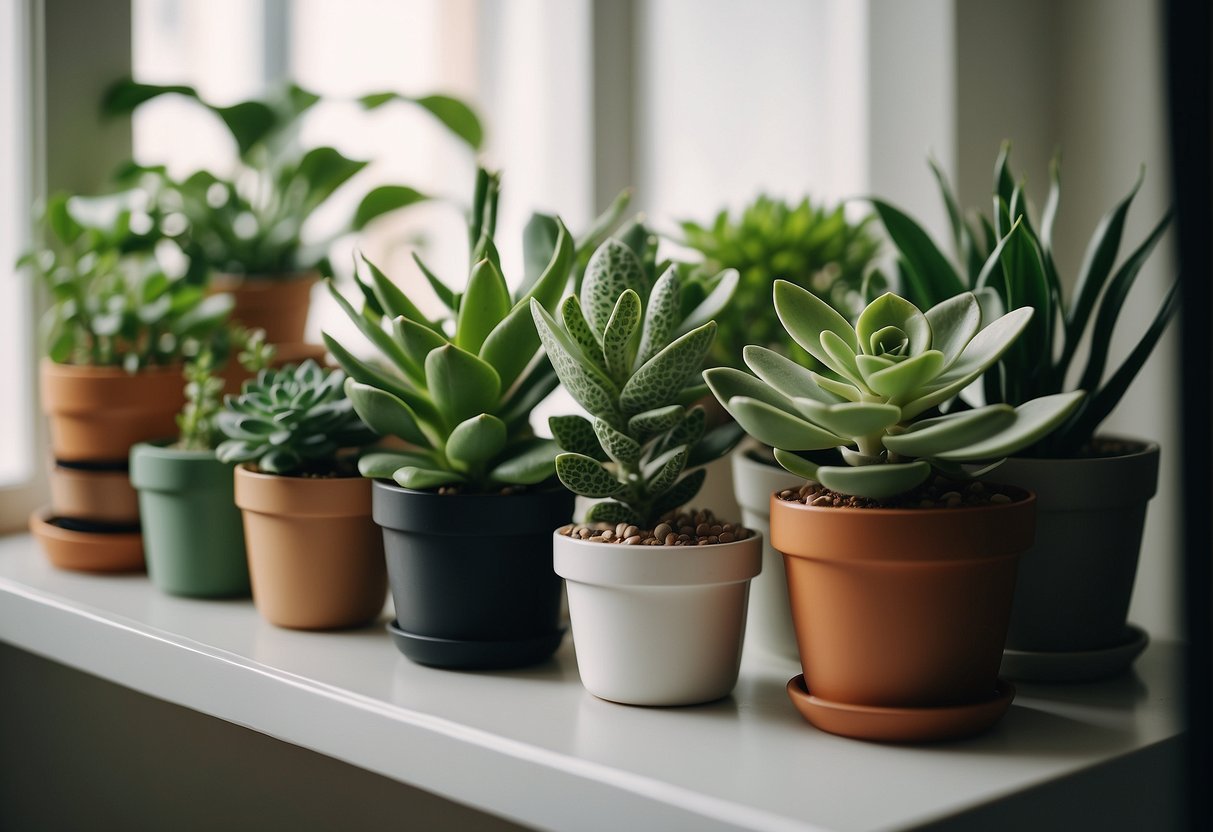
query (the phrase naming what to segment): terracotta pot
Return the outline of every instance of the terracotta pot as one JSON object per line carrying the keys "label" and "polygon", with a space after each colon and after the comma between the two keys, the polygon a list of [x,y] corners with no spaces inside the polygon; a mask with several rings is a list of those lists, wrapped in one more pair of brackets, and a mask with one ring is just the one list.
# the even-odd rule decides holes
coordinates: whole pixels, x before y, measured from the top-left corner
{"label": "terracotta pot", "polygon": [[[278,368],[290,364],[298,365],[309,359],[313,360],[322,366],[326,364],[327,351],[324,345],[301,343],[275,343],[275,356],[270,366]],[[233,355],[219,375],[224,380],[224,393],[235,395],[240,393],[244,382],[252,378],[254,374],[245,369]]]}
{"label": "terracotta pot", "polygon": [[139,522],[139,510],[137,494],[131,484],[126,467],[94,470],[52,464],[50,475],[51,512],[56,516],[113,524],[135,524]]}
{"label": "terracotta pot", "polygon": [[748,450],[740,449],[731,455],[733,484],[744,526],[763,534],[763,570],[752,582],[747,629],[747,645],[778,656],[795,659],[798,655],[788,596],[787,580],[782,556],[770,543],[770,500],[773,492],[800,487],[805,481],[775,464],[769,464],[750,456]]}
{"label": "terracotta pot", "polygon": [[122,572],[141,571],[144,566],[142,539],[138,531],[79,531],[62,528],[51,522],[54,516],[48,508],[31,513],[29,523],[30,531],[42,546],[52,564],[59,569],[90,572]]}
{"label": "terracotta pot", "polygon": [[[1126,621],[1137,569],[1148,501],[1157,492],[1159,448],[1155,443],[1139,442],[1140,451],[1116,457],[1083,459],[1009,459],[996,472],[997,479],[1036,492],[1038,504],[1038,526],[1035,544],[1025,552],[1021,561],[1007,644],[1008,649],[1021,653],[1090,653],[1115,650],[1134,637]],[[1048,661],[1043,677],[1027,667],[1012,674],[1015,678],[1052,678],[1066,669]],[[1099,676],[1127,668],[1128,661],[1112,668],[1102,664]],[[1081,678],[1067,673],[1066,680]]]}
{"label": "terracotta pot", "polygon": [[295,344],[303,342],[311,299],[311,290],[321,277],[315,271],[279,275],[248,275],[220,273],[213,276],[210,286],[211,292],[226,292],[233,296],[235,304],[231,319],[250,328],[259,328],[265,331],[267,341],[272,344]]}
{"label": "terracotta pot", "polygon": [[371,481],[357,477],[339,478],[310,478],[261,474],[240,466],[235,473],[235,503],[242,510],[254,601],[259,612],[274,625],[297,629],[334,629],[364,625],[374,620],[383,609],[386,595],[386,578],[381,535],[371,518]]}
{"label": "terracotta pot", "polygon": [[48,417],[53,456],[57,459],[70,462],[99,461],[125,461],[133,444],[174,435],[177,430],[175,418],[184,405],[184,380],[180,366],[147,368],[130,375],[120,368],[59,364],[44,358],[41,364],[40,376],[42,408]]}
{"label": "terracotta pot", "polygon": [[1011,503],[957,509],[861,509],[817,507],[770,498],[772,545],[785,555],[793,619],[808,693],[823,700],[851,705],[902,708],[938,707],[980,702],[993,696],[1010,614],[1018,555],[1033,543],[1035,498],[1027,492]]}
{"label": "terracotta pot", "polygon": [[736,684],[742,651],[749,583],[762,567],[762,544],[759,536],[731,543],[695,547],[635,546],[590,542],[554,533],[554,568],[567,582],[568,599],[580,675],[585,688],[600,698],[627,704],[656,706],[689,705],[715,700],[728,695]]}

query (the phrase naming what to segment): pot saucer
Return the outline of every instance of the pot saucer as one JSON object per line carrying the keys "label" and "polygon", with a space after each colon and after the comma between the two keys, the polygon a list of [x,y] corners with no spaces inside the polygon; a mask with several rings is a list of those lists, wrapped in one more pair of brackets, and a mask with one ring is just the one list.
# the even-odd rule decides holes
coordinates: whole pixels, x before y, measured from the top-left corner
{"label": "pot saucer", "polygon": [[1127,624],[1123,643],[1109,648],[1083,651],[1040,651],[1004,650],[1000,671],[1003,676],[1025,682],[1084,682],[1106,679],[1126,671],[1148,645],[1149,637],[1145,630],[1133,624]]}
{"label": "pot saucer", "polygon": [[549,658],[558,647],[566,631],[564,627],[536,638],[512,641],[453,640],[420,635],[404,631],[394,619],[386,626],[400,652],[415,663],[444,669],[483,670],[517,668],[536,664]]}
{"label": "pot saucer", "polygon": [[802,673],[787,682],[787,691],[794,705],[804,718],[821,730],[850,738],[886,742],[930,742],[963,738],[982,732],[997,722],[1005,713],[1015,695],[1014,685],[998,678],[992,698],[978,703],[955,706],[902,708],[856,705],[827,701],[808,693]]}
{"label": "pot saucer", "polygon": [[124,572],[143,571],[145,567],[142,536],[137,525],[133,527],[83,521],[68,521],[54,516],[49,507],[34,511],[29,518],[30,531],[43,547],[51,564],[59,569],[89,572]]}

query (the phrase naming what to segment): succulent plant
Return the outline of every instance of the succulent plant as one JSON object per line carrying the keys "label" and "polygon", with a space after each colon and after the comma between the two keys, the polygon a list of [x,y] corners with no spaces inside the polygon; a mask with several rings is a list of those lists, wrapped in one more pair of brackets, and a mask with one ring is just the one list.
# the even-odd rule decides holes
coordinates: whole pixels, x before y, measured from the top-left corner
{"label": "succulent plant", "polygon": [[[982,379],[983,402],[1016,404],[1071,388],[1067,380],[1085,337],[1089,335],[1089,353],[1075,386],[1090,392],[1065,423],[1030,451],[1037,456],[1070,457],[1078,454],[1122,397],[1160,338],[1179,301],[1175,281],[1139,342],[1114,372],[1107,374],[1110,343],[1128,292],[1170,223],[1169,211],[1115,271],[1125,220],[1142,180],[1103,217],[1091,238],[1076,281],[1062,281],[1053,258],[1053,228],[1061,197],[1060,160],[1052,161],[1050,193],[1038,226],[1031,218],[1022,180],[1016,181],[1009,167],[1010,144],[1004,144],[995,165],[992,215],[966,219],[939,166],[931,163],[947,208],[963,271],[957,270],[921,226],[898,209],[880,200],[872,201],[898,251],[903,294],[919,305],[931,305],[968,288],[978,296],[985,316],[991,319],[1005,310],[1030,305],[1038,312],[1022,337]],[[1069,283],[1075,287],[1068,299],[1061,288]]]}
{"label": "succulent plant", "polygon": [[358,416],[344,392],[345,375],[341,370],[324,368],[308,359],[299,365],[287,365],[279,369],[262,369],[255,378],[245,382],[240,395],[226,397],[225,408],[217,417],[217,427],[228,438],[216,448],[218,460],[231,463],[254,462],[261,471],[277,474],[308,472],[329,472],[334,469],[340,449],[360,447],[376,441],[379,437]]}
{"label": "succulent plant", "polygon": [[737,270],[741,278],[732,303],[717,316],[718,332],[710,357],[711,364],[741,367],[741,350],[748,343],[758,343],[788,354],[801,355],[795,343],[789,340],[773,315],[765,315],[773,281],[780,277],[812,291],[849,319],[858,313],[874,288],[882,288],[883,277],[872,269],[881,245],[867,228],[870,218],[849,222],[841,205],[831,207],[805,199],[796,204],[762,195],[735,216],[721,210],[710,225],[682,221],[682,243],[703,254],[705,269],[710,273],[729,268]]}
{"label": "succulent plant", "polygon": [[[746,346],[743,357],[755,376],[732,368],[713,368],[704,374],[713,393],[750,435],[775,448],[776,459],[789,471],[844,494],[882,501],[918,487],[936,470],[952,477],[983,474],[966,470],[965,464],[995,462],[1039,440],[1073,413],[1084,397],[1081,391],[1043,396],[1015,407],[1002,403],[931,418],[934,407],[958,394],[997,361],[1028,326],[1034,314],[1030,306],[1016,309],[983,326],[977,297],[964,292],[924,311],[890,292],[866,306],[853,328],[842,316],[807,290],[785,281],[776,281],[773,291],[775,310],[792,338],[827,369],[816,373],[762,346]],[[839,447],[847,465],[818,465],[797,453]]]}
{"label": "succulent plant", "polygon": [[368,277],[355,276],[365,302],[359,312],[330,284],[334,298],[385,359],[386,367],[361,360],[326,333],[323,339],[350,377],[345,386],[355,409],[373,429],[414,446],[409,451],[368,454],[358,464],[365,477],[391,478],[404,487],[420,490],[451,487],[467,492],[496,492],[512,487],[539,485],[554,476],[555,443],[535,436],[529,422],[530,411],[557,386],[556,375],[540,355],[540,342],[531,319],[530,302],[553,310],[568,284],[575,260],[575,244],[565,225],[556,218],[532,220],[524,240],[527,271],[520,288],[512,295],[503,276],[493,239],[500,182],[497,175],[480,170],[471,214],[469,239],[473,265],[464,291],[457,293],[421,266],[436,294],[454,312],[450,327],[426,317],[398,286],[364,257]]}
{"label": "succulent plant", "polygon": [[721,276],[713,291],[694,308],[685,312],[681,295],[683,280],[676,266],[656,262],[656,238],[641,225],[633,225],[619,238],[608,239],[590,258],[578,295],[570,295],[562,302],[558,323],[551,310],[532,300],[531,309],[539,336],[563,386],[591,416],[569,415],[552,417],[548,423],[563,452],[556,459],[556,471],[563,485],[583,497],[606,498],[589,508],[586,522],[629,523],[651,530],[662,516],[679,508],[696,496],[706,475],[701,466],[730,451],[742,434],[732,422],[707,431],[705,408],[694,403],[708,392],[700,383],[700,371],[717,329],[712,317],[727,303],[738,280],[734,271]]}

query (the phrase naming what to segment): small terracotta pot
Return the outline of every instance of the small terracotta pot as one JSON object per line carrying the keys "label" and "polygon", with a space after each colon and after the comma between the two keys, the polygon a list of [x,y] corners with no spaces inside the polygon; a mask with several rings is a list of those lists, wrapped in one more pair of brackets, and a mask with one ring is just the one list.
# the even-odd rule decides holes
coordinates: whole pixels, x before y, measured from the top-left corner
{"label": "small terracotta pot", "polygon": [[951,509],[861,509],[808,506],[770,497],[772,545],[784,554],[794,623],[808,694],[831,702],[890,708],[938,707],[979,702],[993,697],[1009,620],[1018,556],[1032,544],[1035,520],[1035,496],[1015,489],[1023,497],[1010,503]]}
{"label": "small terracotta pot", "polygon": [[[323,366],[326,362],[327,350],[323,345],[304,343],[275,343],[275,354],[271,366],[280,367],[290,364],[297,365],[309,359]],[[224,393],[235,395],[240,393],[244,382],[252,378],[254,374],[245,369],[233,355],[219,375],[224,380]]]}
{"label": "small terracotta pot", "polygon": [[66,570],[92,572],[122,572],[141,571],[144,567],[142,539],[138,531],[104,531],[90,532],[65,529],[51,523],[55,515],[47,508],[32,513],[29,522],[30,531],[42,546],[53,566]]}
{"label": "small terracotta pot", "polygon": [[51,511],[56,516],[113,524],[135,524],[140,521],[137,494],[132,486],[126,469],[100,470],[52,465],[50,472]]}
{"label": "small terracotta pot", "polygon": [[265,330],[267,342],[273,344],[295,344],[303,342],[310,305],[312,288],[321,277],[315,271],[279,275],[248,275],[220,273],[213,276],[210,286],[211,292],[224,292],[232,295],[235,303],[231,319],[250,328],[259,328]]}
{"label": "small terracotta pot", "polygon": [[184,383],[181,366],[145,368],[132,375],[117,367],[99,367],[61,364],[45,359],[41,364],[40,375],[42,408],[48,417],[53,456],[57,459],[72,462],[95,461],[125,461],[133,444],[173,435],[177,430],[175,418],[184,405]]}
{"label": "small terracotta pot", "polygon": [[242,465],[235,472],[235,502],[243,512],[245,536],[255,605],[261,614],[274,625],[297,629],[334,629],[365,625],[376,618],[385,604],[387,584],[381,532],[371,519],[371,481],[359,477],[339,478],[317,478],[278,476],[254,472]]}

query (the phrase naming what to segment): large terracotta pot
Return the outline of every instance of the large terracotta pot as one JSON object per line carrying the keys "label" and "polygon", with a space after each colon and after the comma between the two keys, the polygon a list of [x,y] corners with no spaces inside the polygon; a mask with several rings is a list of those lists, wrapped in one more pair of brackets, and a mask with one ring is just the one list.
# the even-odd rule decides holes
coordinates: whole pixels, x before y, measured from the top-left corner
{"label": "large terracotta pot", "polygon": [[[914,709],[960,708],[994,700],[1012,601],[1018,556],[1033,543],[1036,498],[1020,491],[1021,498],[1005,504],[949,509],[866,509],[815,507],[771,497],[771,544],[784,554],[793,616],[808,695],[832,709],[895,709],[912,723]],[[806,713],[811,722],[836,733],[851,733],[836,724]],[[911,730],[893,739],[932,739],[955,734],[917,735]]]}
{"label": "large terracotta pot", "polygon": [[242,511],[254,602],[260,613],[274,625],[298,629],[334,629],[370,624],[382,610],[386,599],[386,578],[381,535],[371,518],[371,481],[358,477],[336,478],[311,478],[262,474],[240,465],[235,472],[235,502]]}
{"label": "large terracotta pot", "polygon": [[56,459],[71,462],[100,461],[125,461],[133,444],[171,436],[177,432],[175,418],[184,405],[184,382],[180,366],[145,368],[132,375],[117,367],[101,367],[61,364],[44,359],[40,368],[41,402],[49,423],[52,452]]}
{"label": "large terracotta pot", "polygon": [[220,273],[213,276],[210,287],[211,291],[232,294],[235,304],[230,319],[251,328],[259,328],[265,330],[267,342],[273,344],[295,344],[303,341],[310,305],[312,288],[321,277],[315,271],[279,275],[245,275]]}
{"label": "large terracotta pot", "polygon": [[1038,526],[1035,544],[1025,552],[1021,561],[1007,644],[1006,672],[1014,678],[1066,681],[1103,677],[1124,670],[1145,645],[1145,632],[1127,626],[1127,616],[1137,569],[1148,502],[1156,492],[1160,451],[1156,443],[1137,442],[1138,450],[1116,457],[1073,459],[1008,459],[997,471],[997,479],[1036,492],[1038,504]]}

